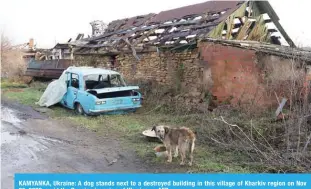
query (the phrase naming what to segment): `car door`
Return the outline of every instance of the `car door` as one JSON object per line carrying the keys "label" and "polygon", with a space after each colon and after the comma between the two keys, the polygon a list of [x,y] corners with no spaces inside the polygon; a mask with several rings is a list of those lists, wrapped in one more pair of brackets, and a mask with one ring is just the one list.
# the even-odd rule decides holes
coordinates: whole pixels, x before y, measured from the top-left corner
{"label": "car door", "polygon": [[74,108],[74,102],[77,97],[78,92],[79,88],[79,75],[74,73],[70,73],[69,75],[68,73],[69,79],[69,81],[67,91],[64,102],[66,106],[70,108]]}

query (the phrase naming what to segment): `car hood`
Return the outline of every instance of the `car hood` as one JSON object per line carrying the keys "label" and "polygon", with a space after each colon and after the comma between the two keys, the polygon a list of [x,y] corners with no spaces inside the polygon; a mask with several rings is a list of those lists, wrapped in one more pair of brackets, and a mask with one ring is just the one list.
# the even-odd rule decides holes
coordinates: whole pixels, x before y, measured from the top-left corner
{"label": "car hood", "polygon": [[133,90],[137,90],[140,88],[137,86],[128,86],[124,87],[113,87],[109,88],[97,89],[92,89],[87,91],[96,91],[97,94],[106,93],[113,92],[122,91]]}

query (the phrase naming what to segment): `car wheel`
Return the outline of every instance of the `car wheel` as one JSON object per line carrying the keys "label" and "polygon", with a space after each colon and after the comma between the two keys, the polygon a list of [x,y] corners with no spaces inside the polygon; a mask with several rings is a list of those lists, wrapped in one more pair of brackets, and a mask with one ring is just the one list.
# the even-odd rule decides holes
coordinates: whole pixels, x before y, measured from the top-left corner
{"label": "car wheel", "polygon": [[75,109],[76,113],[80,115],[84,115],[85,113],[82,106],[78,103],[77,103],[75,107]]}

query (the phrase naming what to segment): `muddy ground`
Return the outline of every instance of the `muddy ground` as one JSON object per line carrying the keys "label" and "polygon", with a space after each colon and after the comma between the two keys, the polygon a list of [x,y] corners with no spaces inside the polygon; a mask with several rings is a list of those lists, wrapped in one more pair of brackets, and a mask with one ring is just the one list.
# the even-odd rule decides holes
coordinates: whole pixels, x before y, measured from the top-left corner
{"label": "muddy ground", "polygon": [[131,151],[123,148],[120,143],[117,135],[112,133],[105,136],[100,135],[85,128],[65,121],[60,121],[51,119],[46,116],[39,113],[30,107],[14,102],[2,99],[1,104],[1,158],[2,188],[13,188],[14,173],[45,172],[66,173],[85,172],[168,172],[164,168],[153,168],[140,159]]}

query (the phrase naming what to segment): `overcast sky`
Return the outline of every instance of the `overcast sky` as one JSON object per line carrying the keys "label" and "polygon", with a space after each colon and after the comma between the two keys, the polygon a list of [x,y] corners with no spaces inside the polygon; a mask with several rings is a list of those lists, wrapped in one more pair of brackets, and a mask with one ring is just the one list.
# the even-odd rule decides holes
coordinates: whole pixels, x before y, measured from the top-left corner
{"label": "overcast sky", "polygon": [[[14,44],[19,44],[28,42],[29,38],[34,38],[38,48],[51,48],[57,42],[65,42],[70,38],[75,38],[78,33],[91,34],[91,29],[90,22],[94,20],[102,20],[107,23],[113,20],[144,14],[153,13],[158,13],[163,10],[166,10],[188,5],[208,1],[206,0],[139,0],[89,0],[85,1],[77,0],[0,0],[1,11],[0,12],[0,26],[5,35],[11,38]],[[309,16],[302,16],[304,12],[309,15],[310,8],[308,0],[269,0],[270,3],[278,15],[280,19],[281,24],[292,39],[297,45],[304,46],[311,46],[311,27],[309,23]]]}

